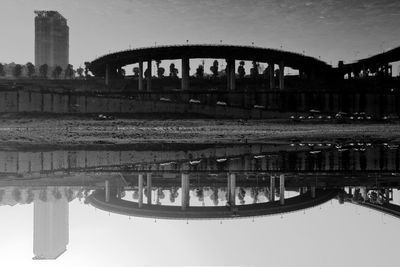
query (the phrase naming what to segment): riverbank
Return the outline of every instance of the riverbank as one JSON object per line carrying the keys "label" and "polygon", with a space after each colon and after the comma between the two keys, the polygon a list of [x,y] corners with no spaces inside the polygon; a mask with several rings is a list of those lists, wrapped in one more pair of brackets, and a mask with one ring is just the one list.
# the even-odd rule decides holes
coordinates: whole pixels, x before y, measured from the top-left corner
{"label": "riverbank", "polygon": [[386,140],[391,142],[400,143],[400,124],[316,124],[294,123],[280,123],[271,121],[253,120],[246,121],[242,120],[175,119],[129,119],[97,120],[89,117],[81,119],[74,117],[11,118],[0,118],[0,147],[27,146],[39,146],[56,145],[61,146],[114,145],[172,143],[204,144],[257,143],[274,143],[289,142],[294,140],[307,141],[317,141],[372,140]]}

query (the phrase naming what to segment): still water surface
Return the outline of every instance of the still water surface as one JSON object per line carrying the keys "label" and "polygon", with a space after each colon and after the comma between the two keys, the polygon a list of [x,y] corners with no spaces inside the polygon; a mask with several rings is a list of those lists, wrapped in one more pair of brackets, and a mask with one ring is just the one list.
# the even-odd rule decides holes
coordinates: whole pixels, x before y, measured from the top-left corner
{"label": "still water surface", "polygon": [[14,150],[0,151],[0,212],[1,258],[11,266],[30,265],[69,266],[87,262],[97,266],[168,265],[236,265],[335,266],[374,265],[395,262],[398,241],[400,237],[400,151],[398,145],[387,142],[305,143],[296,141],[284,144],[219,145],[152,147],[139,147],[132,149],[101,147],[89,150]]}

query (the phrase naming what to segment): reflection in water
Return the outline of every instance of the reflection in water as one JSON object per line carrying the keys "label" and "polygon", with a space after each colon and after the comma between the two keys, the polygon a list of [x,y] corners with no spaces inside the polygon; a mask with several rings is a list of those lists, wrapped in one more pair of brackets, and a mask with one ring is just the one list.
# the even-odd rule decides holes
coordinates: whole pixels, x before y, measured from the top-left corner
{"label": "reflection in water", "polygon": [[33,245],[34,259],[55,259],[66,251],[69,240],[69,203],[75,199],[82,199],[84,203],[109,212],[132,216],[162,219],[215,219],[262,216],[300,211],[320,205],[332,199],[379,211],[400,218],[400,205],[393,201],[393,195],[399,187],[399,151],[396,145],[359,143],[309,145],[294,143],[290,145],[243,145],[227,147],[208,147],[186,151],[174,150],[160,151],[51,151],[41,152],[19,151],[0,151],[4,163],[0,167],[0,205],[33,204],[34,216],[33,220],[34,240]]}

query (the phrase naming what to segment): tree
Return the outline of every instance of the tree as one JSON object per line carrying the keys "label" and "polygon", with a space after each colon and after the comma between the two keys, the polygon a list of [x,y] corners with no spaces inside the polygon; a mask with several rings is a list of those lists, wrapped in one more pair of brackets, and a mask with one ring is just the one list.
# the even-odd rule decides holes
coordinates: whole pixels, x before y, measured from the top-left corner
{"label": "tree", "polygon": [[22,72],[22,66],[20,64],[16,64],[13,70],[13,75],[15,78],[19,78],[21,76]]}
{"label": "tree", "polygon": [[79,77],[82,78],[83,76],[84,69],[80,66],[80,67],[76,70]]}
{"label": "tree", "polygon": [[1,77],[5,76],[4,66],[1,62],[0,64],[0,75]]}
{"label": "tree", "polygon": [[85,67],[84,71],[85,75],[85,77],[89,77],[92,75],[89,74],[90,62],[84,62]]}
{"label": "tree", "polygon": [[252,78],[254,78],[258,77],[259,73],[259,64],[255,61],[252,62],[253,67],[250,70],[250,74]]}
{"label": "tree", "polygon": [[35,72],[35,67],[31,62],[27,62],[29,63],[26,63],[27,75],[28,77],[32,77]]}
{"label": "tree", "polygon": [[213,77],[217,77],[218,75],[218,66],[219,64],[217,60],[214,60],[213,64],[210,68],[210,70],[213,74]]}
{"label": "tree", "polygon": [[245,69],[244,67],[245,63],[244,61],[240,61],[238,69],[238,73],[240,79],[241,77],[241,79],[244,78],[246,73],[245,74]]}
{"label": "tree", "polygon": [[139,67],[134,67],[133,69],[134,77],[139,77]]}
{"label": "tree", "polygon": [[44,64],[40,66],[39,69],[40,76],[44,78],[47,78],[48,70],[48,65],[46,64]]}
{"label": "tree", "polygon": [[158,78],[163,78],[164,77],[165,69],[162,67],[161,67],[157,69],[157,72]]}
{"label": "tree", "polygon": [[62,68],[60,66],[56,66],[53,71],[52,73],[52,77],[56,79],[58,79],[62,72]]}
{"label": "tree", "polygon": [[150,73],[149,69],[147,68],[144,72],[144,77],[147,78],[150,76],[151,76]]}
{"label": "tree", "polygon": [[64,76],[66,77],[64,78],[70,79],[72,78],[74,74],[73,65],[69,64],[68,64],[65,70]]}
{"label": "tree", "polygon": [[178,74],[178,70],[179,69],[175,68],[175,64],[173,63],[171,63],[169,68],[170,72],[169,76],[172,77],[176,78]]}
{"label": "tree", "polygon": [[204,67],[203,65],[199,65],[197,69],[196,70],[196,77],[201,78],[204,76]]}

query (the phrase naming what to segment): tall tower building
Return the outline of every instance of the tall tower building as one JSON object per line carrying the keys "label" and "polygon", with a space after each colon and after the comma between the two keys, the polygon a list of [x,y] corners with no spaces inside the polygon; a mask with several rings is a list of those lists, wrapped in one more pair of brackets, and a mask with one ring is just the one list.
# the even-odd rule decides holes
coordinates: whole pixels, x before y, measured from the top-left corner
{"label": "tall tower building", "polygon": [[69,63],[69,28],[67,24],[67,20],[59,13],[56,11],[35,11],[36,16],[35,19],[35,64],[38,68],[41,65],[46,64],[50,67],[61,66],[64,70]]}

